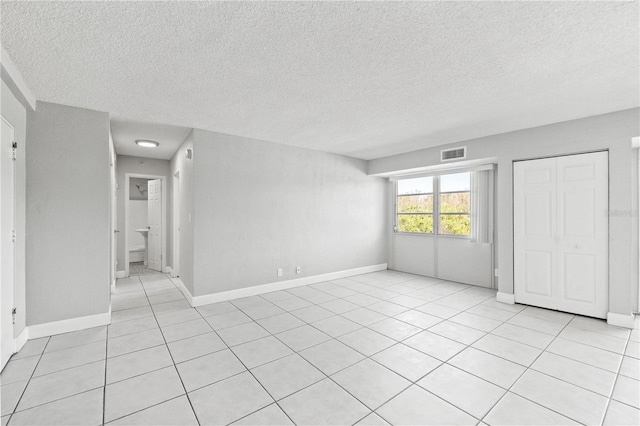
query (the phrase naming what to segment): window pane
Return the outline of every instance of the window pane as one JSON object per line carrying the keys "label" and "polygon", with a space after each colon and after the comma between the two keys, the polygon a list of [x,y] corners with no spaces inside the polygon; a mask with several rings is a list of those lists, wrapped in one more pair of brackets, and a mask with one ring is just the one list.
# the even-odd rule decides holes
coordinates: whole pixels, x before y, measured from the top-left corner
{"label": "window pane", "polygon": [[423,178],[406,179],[398,180],[397,184],[398,188],[398,195],[414,194],[421,193],[433,193],[433,177],[421,177]]}
{"label": "window pane", "polygon": [[433,213],[433,195],[431,194],[429,195],[398,196],[398,213]]}
{"label": "window pane", "polygon": [[440,215],[440,234],[466,235],[470,235],[470,216],[465,214],[463,215]]}
{"label": "window pane", "polygon": [[433,217],[431,214],[427,215],[398,215],[398,232],[412,232],[429,233],[433,233]]}
{"label": "window pane", "polygon": [[470,191],[470,172],[465,172],[467,173],[462,173],[446,175],[442,175],[440,178],[440,191],[443,192],[466,191]]}
{"label": "window pane", "polygon": [[441,194],[440,199],[440,212],[445,213],[470,213],[470,192],[463,192],[461,193],[453,193]]}

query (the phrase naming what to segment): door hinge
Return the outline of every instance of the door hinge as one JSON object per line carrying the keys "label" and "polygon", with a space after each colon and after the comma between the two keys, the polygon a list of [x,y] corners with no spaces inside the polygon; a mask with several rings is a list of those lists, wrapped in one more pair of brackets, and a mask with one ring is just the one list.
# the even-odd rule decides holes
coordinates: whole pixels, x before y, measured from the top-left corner
{"label": "door hinge", "polygon": [[14,162],[17,158],[17,148],[18,146],[16,141],[12,142],[12,159]]}
{"label": "door hinge", "polygon": [[12,230],[12,242],[15,243],[16,241],[16,234],[15,230]]}
{"label": "door hinge", "polygon": [[17,308],[14,307],[12,310],[12,323],[15,324],[15,319],[17,311]]}

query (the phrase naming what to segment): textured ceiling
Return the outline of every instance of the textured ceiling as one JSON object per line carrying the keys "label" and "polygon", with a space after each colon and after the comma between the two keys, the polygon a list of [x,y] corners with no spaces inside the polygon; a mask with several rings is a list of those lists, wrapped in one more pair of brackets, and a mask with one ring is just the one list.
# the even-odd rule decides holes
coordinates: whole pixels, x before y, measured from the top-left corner
{"label": "textured ceiling", "polygon": [[[178,148],[188,135],[191,129],[182,127],[165,125],[152,123],[143,123],[115,118],[111,120],[111,130],[117,154],[125,155],[170,160]],[[151,148],[140,147],[134,143],[139,139],[146,139],[153,140],[159,143],[159,147]]]}
{"label": "textured ceiling", "polygon": [[200,128],[369,159],[436,145],[639,106],[639,39],[638,2],[410,2],[12,2],[2,1],[2,42],[39,100],[109,111],[115,118]]}

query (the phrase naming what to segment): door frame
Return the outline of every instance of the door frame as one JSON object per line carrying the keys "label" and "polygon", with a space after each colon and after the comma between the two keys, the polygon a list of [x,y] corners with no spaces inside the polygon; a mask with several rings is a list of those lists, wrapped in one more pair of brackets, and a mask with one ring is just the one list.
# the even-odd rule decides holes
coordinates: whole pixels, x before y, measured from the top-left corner
{"label": "door frame", "polygon": [[172,244],[173,248],[172,255],[172,267],[173,277],[179,277],[180,273],[180,195],[180,171],[178,171],[173,175],[172,198],[173,196],[172,203],[173,208],[172,211],[172,237],[173,235]]}
{"label": "door frame", "polygon": [[[2,286],[9,286],[11,293],[11,307],[15,309],[15,303],[16,285],[15,276],[16,266],[15,268],[16,257],[15,242],[8,243],[4,238],[0,243],[0,253],[3,253],[3,248],[8,248],[12,251],[11,262],[11,282],[8,283],[2,280]],[[11,334],[9,337],[1,335],[3,327],[2,320],[2,316],[0,315],[0,349],[5,339],[9,346],[10,358],[3,359],[0,365],[0,370],[2,370],[13,354],[17,352],[18,345],[15,330],[14,315],[12,315]],[[7,173],[10,173],[12,182],[11,199],[11,209],[13,210],[12,219],[13,220],[12,227],[13,232],[15,232],[16,218],[16,162],[11,160],[11,170]],[[11,137],[12,141],[15,142],[15,126],[7,120],[4,116],[0,115],[0,120],[10,127],[12,132]],[[0,198],[4,204],[7,200],[3,197],[0,187]],[[2,254],[0,257],[6,258],[6,254]],[[0,174],[2,165],[0,160]],[[0,220],[2,216],[2,212],[0,210]],[[0,287],[0,293],[4,290]]]}
{"label": "door frame", "polygon": [[161,195],[162,199],[161,204],[161,218],[162,222],[161,231],[161,272],[166,274],[166,245],[167,237],[166,233],[167,205],[167,176],[145,174],[125,173],[125,219],[124,223],[125,227],[124,231],[125,243],[124,250],[125,272],[125,277],[130,277],[129,256],[129,234],[128,230],[129,214],[130,180],[132,178],[159,179],[162,181]]}
{"label": "door frame", "polygon": [[[515,164],[522,162],[547,159],[589,154],[603,153],[607,153],[607,173],[609,173],[611,165],[610,162],[610,150],[607,148],[578,152],[566,153],[555,155],[547,155],[535,157],[515,159],[511,161],[511,190],[512,194],[511,209],[511,217],[512,221],[511,228],[512,259],[513,271],[512,270],[513,296],[516,303],[523,303],[517,301],[516,290],[515,249],[515,235],[516,231],[515,226]],[[611,226],[610,219],[607,219],[607,253],[606,257],[607,297],[606,303],[608,312],[611,298],[609,294],[610,288],[610,267],[611,263],[610,240],[610,232]],[[607,209],[610,208],[609,202],[610,190],[610,176],[607,174]],[[553,308],[545,308],[548,309],[555,309]],[[604,319],[602,317],[597,318]]]}

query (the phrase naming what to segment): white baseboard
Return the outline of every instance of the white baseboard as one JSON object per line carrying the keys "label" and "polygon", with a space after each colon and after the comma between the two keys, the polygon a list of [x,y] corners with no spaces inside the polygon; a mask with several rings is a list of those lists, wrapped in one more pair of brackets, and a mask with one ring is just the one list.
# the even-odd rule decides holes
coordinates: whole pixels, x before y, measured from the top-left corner
{"label": "white baseboard", "polygon": [[25,344],[29,338],[29,328],[25,327],[18,337],[15,340],[15,353],[19,352]]}
{"label": "white baseboard", "polygon": [[126,271],[117,271],[116,274],[116,278],[126,278]]}
{"label": "white baseboard", "polygon": [[181,278],[170,278],[170,279],[182,293],[185,297],[190,305],[190,306],[194,307],[194,298],[192,294],[189,291],[184,284],[180,279]]}
{"label": "white baseboard", "polygon": [[33,339],[86,329],[111,324],[111,311],[106,313],[82,317],[75,318],[47,323],[30,326],[28,328],[28,338]]}
{"label": "white baseboard", "polygon": [[496,300],[499,302],[507,304],[515,304],[515,295],[513,294],[505,293],[501,292],[497,292],[496,296]]}
{"label": "white baseboard", "polygon": [[165,273],[173,277],[173,271],[171,266],[167,266],[166,268],[166,272]]}
{"label": "white baseboard", "polygon": [[368,273],[375,272],[387,269],[387,263],[340,271],[317,275],[277,282],[233,290],[193,297],[189,304],[195,307],[245,297],[298,287],[311,284]]}
{"label": "white baseboard", "polygon": [[607,323],[610,325],[633,329],[634,325],[634,314],[629,314],[627,315],[609,312],[607,314]]}

